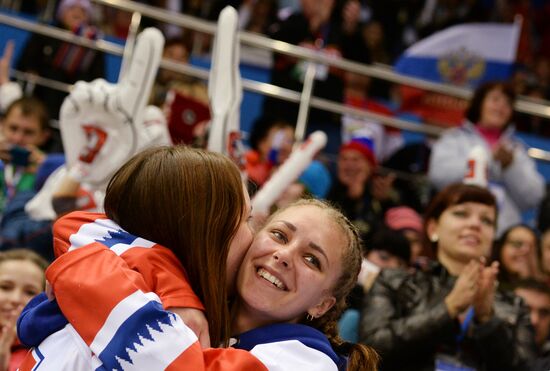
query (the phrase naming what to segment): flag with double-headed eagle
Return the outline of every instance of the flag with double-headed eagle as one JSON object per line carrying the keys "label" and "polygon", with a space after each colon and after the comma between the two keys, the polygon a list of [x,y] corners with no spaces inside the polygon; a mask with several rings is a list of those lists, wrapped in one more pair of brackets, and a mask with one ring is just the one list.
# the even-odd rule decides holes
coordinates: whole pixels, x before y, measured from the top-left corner
{"label": "flag with double-headed eagle", "polygon": [[474,87],[483,82],[493,80],[506,80],[512,75],[520,32],[520,22],[506,24],[502,23],[470,23],[453,26],[433,34],[409,47],[397,61],[395,65],[395,71],[402,74],[421,78],[437,82],[448,83],[461,86]]}

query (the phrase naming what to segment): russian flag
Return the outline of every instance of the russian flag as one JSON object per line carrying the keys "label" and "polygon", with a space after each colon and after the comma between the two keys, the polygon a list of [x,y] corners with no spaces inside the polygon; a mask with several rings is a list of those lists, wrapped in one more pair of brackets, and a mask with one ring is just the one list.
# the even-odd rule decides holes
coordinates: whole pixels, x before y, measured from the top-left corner
{"label": "russian flag", "polygon": [[437,82],[454,84],[454,85],[474,87],[483,82],[491,80],[506,80],[511,76],[519,39],[521,21],[508,24],[500,23],[470,23],[453,26],[438,32],[416,43],[406,50],[395,64],[395,71],[402,74],[421,78]]}

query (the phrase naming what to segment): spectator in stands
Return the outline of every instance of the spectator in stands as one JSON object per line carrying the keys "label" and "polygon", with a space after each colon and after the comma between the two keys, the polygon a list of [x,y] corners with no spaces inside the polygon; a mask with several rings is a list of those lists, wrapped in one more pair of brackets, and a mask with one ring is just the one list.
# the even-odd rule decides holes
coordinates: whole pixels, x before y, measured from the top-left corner
{"label": "spectator in stands", "polygon": [[[274,27],[275,31],[270,36],[274,39],[305,47],[331,57],[351,59],[365,63],[370,62],[366,46],[360,32],[359,21],[360,6],[358,0],[346,0],[341,11],[336,5],[336,0],[301,0],[302,8],[300,12],[291,15],[279,25]],[[307,65],[306,61],[297,61],[295,57],[275,54],[271,78],[273,84],[297,91],[302,90]],[[341,124],[339,115],[313,108],[310,112],[306,134],[316,130],[322,130],[327,133],[329,140],[324,152],[336,155],[340,146],[340,130]],[[338,69],[320,64],[316,68],[315,80],[313,91],[314,96],[339,102],[343,102],[343,80]],[[271,117],[282,117],[286,121],[295,123],[297,119],[298,107],[295,103],[286,102],[273,98],[269,98],[265,100],[264,112]]]}
{"label": "spectator in stands", "polygon": [[133,13],[122,9],[119,9],[108,6],[104,6],[103,9],[103,14],[104,22],[102,22],[102,30],[105,34],[113,36],[121,40],[126,40],[130,29]]}
{"label": "spectator in stands", "polygon": [[531,324],[535,331],[535,341],[537,348],[537,353],[538,357],[546,357],[550,356],[550,343],[549,339],[550,331],[550,287],[539,281],[531,279],[518,281],[513,293],[522,298],[529,310]]}
{"label": "spectator in stands", "polygon": [[416,23],[425,0],[409,0],[405,1],[399,0],[388,0],[384,2],[371,1],[367,2],[363,2],[363,4],[367,3],[367,12],[372,14],[372,18],[380,22],[382,26],[390,55],[392,60],[401,54],[403,50],[417,40],[416,29]]}
{"label": "spectator in stands", "polygon": [[364,301],[361,316],[360,341],[374,347],[382,357],[381,370],[432,370],[436,369],[487,370],[527,370],[529,361],[534,356],[534,342],[527,311],[515,297],[497,290],[498,262],[485,267],[485,260],[490,254],[495,228],[497,207],[495,197],[486,189],[474,185],[454,184],[447,187],[437,194],[428,207],[425,216],[425,232],[437,253],[437,261],[426,271],[417,271],[412,274],[395,270],[382,270]]}
{"label": "spectator in stands", "polygon": [[50,132],[47,110],[43,103],[34,98],[23,97],[17,100],[8,107],[5,117],[1,122],[0,151],[0,158],[3,162],[2,171],[2,192],[1,196],[2,204],[0,210],[4,209],[6,202],[13,198],[17,192],[22,191],[34,190],[35,184],[35,178],[37,171],[46,159],[46,154],[39,148],[49,140]]}
{"label": "spectator in stands", "polygon": [[394,178],[392,175],[381,175],[375,174],[377,164],[375,155],[372,146],[372,141],[368,138],[362,137],[353,139],[341,147],[338,157],[336,180],[326,198],[337,204],[348,218],[353,222],[363,235],[371,236],[378,226],[382,225],[384,212],[391,207],[396,206],[399,198],[392,186]]}
{"label": "spectator in stands", "polygon": [[269,178],[274,170],[288,158],[291,152],[294,141],[294,129],[291,123],[281,120],[275,120],[265,117],[260,117],[254,124],[249,140],[251,150],[246,153],[246,172],[250,180],[258,186],[262,186]]}
{"label": "spectator in stands", "polygon": [[363,246],[364,251],[364,255],[360,272],[358,277],[357,284],[348,297],[348,308],[342,315],[338,323],[340,336],[347,341],[357,343],[358,339],[361,306],[366,292],[368,292],[382,269],[391,269],[406,270],[409,264],[411,251],[409,241],[401,232],[382,227],[374,235],[369,243]]}
{"label": "spectator in stands", "polygon": [[37,252],[48,260],[52,258],[51,226],[49,221],[31,221],[25,211],[25,205],[37,192],[50,174],[64,162],[63,156],[59,154],[46,154],[43,150],[43,145],[47,142],[50,135],[49,123],[46,108],[42,102],[35,98],[24,97],[13,102],[7,110],[6,115],[0,126],[0,157],[2,161],[0,169],[1,178],[0,182],[1,190],[0,196],[2,217],[0,225],[0,250],[21,246],[25,246]]}
{"label": "spectator in stands", "polygon": [[366,258],[372,263],[382,269],[389,268],[393,269],[400,268],[406,268],[409,264],[411,257],[411,250],[409,241],[402,232],[385,228],[380,228],[374,235],[371,241],[366,246],[367,251]]}
{"label": "spectator in stands", "polygon": [[[96,50],[37,34],[33,34],[25,47],[17,67],[20,70],[34,73],[41,77],[59,81],[68,84],[72,84],[79,80],[90,81],[104,76],[104,55]],[[94,41],[100,36],[96,27],[91,25],[91,5],[89,0],[62,0],[59,4],[54,25]],[[62,103],[67,93],[37,85],[33,93],[42,100],[48,108],[51,117],[57,118]]]}
{"label": "spectator in stands", "polygon": [[[353,137],[362,136],[366,136],[372,138],[377,159],[382,162],[388,158],[400,148],[404,145],[404,141],[399,129],[385,126],[379,121],[350,114],[345,114],[342,119],[342,139],[344,143],[348,141]],[[379,103],[370,97],[368,93],[372,79],[368,76],[352,72],[346,71],[344,74],[345,81],[344,100],[346,105],[356,108],[367,110],[371,112],[386,116],[393,116],[393,112],[386,106]]]}
{"label": "spectator in stands", "polygon": [[[166,114],[171,138],[174,144],[193,144],[198,147],[204,147],[206,126],[210,119],[209,99],[206,84],[201,80],[160,67],[152,92],[151,103],[159,107],[163,107]],[[180,37],[166,40],[163,52],[163,58],[175,63],[184,64],[189,63],[190,45],[188,39]]]}
{"label": "spectator in stands", "polygon": [[515,96],[511,87],[503,82],[489,82],[481,86],[476,90],[466,113],[467,121],[459,128],[451,129],[443,134],[433,145],[429,169],[429,179],[438,190],[451,183],[461,181],[468,172],[468,157],[471,149],[478,145],[485,149],[488,160],[488,179],[491,191],[496,195],[499,212],[498,231],[501,232],[511,226],[521,222],[521,213],[539,205],[544,193],[544,179],[537,171],[534,160],[529,157],[523,144],[515,137],[513,125],[511,124],[513,104]]}
{"label": "spectator in stands", "polygon": [[30,299],[44,290],[45,280],[45,273],[48,263],[42,258],[30,250],[24,249],[14,249],[0,254],[0,370],[15,371],[19,366],[29,349],[20,344],[16,336],[16,321],[24,306],[28,303]]}
{"label": "spectator in stands", "polygon": [[243,0],[238,10],[239,12],[239,29],[262,34],[268,34],[270,27],[276,22],[277,18],[278,4],[277,0],[265,0],[261,1],[255,0]]}
{"label": "spectator in stands", "polygon": [[539,240],[536,231],[527,225],[521,224],[508,228],[495,244],[493,252],[493,260],[499,261],[499,274],[498,278],[501,289],[512,291],[519,280],[532,279],[543,280],[544,277],[540,268],[539,250]]}
{"label": "spectator in stands", "polygon": [[431,256],[431,252],[426,250],[422,242],[423,226],[422,217],[414,210],[405,206],[397,206],[387,210],[384,217],[385,224],[391,229],[403,233],[409,242],[410,246],[410,259],[409,264],[414,265],[418,263],[423,264],[426,258]]}
{"label": "spectator in stands", "polygon": [[[364,39],[371,58],[371,62],[375,64],[390,65],[393,63],[392,62],[388,48],[388,43],[386,39],[386,33],[380,21],[376,19],[371,19],[362,29],[362,35]],[[392,84],[388,81],[375,78],[370,82],[369,95],[381,99],[389,99],[390,97]]]}

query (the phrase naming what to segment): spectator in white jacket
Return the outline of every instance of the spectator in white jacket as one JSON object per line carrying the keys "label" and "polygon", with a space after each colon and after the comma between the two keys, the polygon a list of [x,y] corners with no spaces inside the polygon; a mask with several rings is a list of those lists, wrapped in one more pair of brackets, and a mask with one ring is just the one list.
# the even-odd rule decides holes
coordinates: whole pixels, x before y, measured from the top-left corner
{"label": "spectator in white jacket", "polygon": [[459,181],[464,178],[469,170],[468,159],[471,149],[477,146],[485,149],[488,161],[487,168],[488,186],[496,197],[499,211],[498,234],[512,225],[521,223],[521,213],[537,206],[544,196],[544,179],[537,171],[534,160],[528,156],[525,146],[514,134],[514,128],[511,123],[515,95],[510,85],[500,82],[490,82],[481,86],[476,90],[466,113],[466,120],[462,126],[448,130],[434,143],[431,155],[429,169],[429,178],[433,186],[438,190],[449,184]]}

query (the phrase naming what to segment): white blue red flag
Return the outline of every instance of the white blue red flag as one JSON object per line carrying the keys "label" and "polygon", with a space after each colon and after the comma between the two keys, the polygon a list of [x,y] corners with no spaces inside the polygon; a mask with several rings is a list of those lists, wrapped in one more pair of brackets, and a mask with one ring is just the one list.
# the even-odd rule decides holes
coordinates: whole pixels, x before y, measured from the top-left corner
{"label": "white blue red flag", "polygon": [[443,83],[450,83],[456,85],[474,87],[483,82],[493,80],[507,80],[513,71],[520,31],[521,21],[509,24],[499,23],[470,23],[453,26],[438,32],[416,43],[406,50],[395,64],[395,71],[402,74],[412,76]]}

